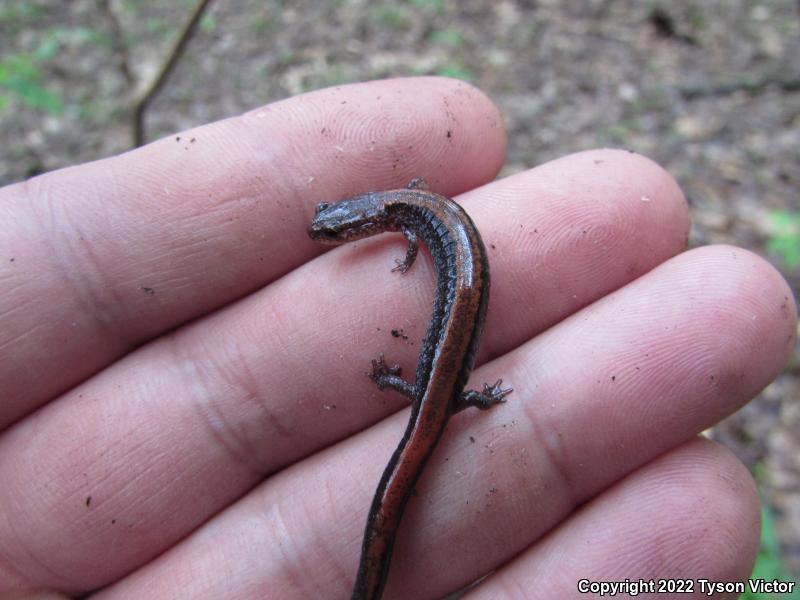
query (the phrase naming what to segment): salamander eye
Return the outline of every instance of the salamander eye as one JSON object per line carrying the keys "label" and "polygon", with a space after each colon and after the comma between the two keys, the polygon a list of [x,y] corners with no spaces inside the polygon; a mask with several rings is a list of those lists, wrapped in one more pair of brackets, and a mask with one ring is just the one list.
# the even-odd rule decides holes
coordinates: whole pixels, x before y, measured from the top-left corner
{"label": "salamander eye", "polygon": [[319,215],[322,211],[326,210],[330,205],[330,203],[324,202],[319,202],[315,208],[315,215]]}

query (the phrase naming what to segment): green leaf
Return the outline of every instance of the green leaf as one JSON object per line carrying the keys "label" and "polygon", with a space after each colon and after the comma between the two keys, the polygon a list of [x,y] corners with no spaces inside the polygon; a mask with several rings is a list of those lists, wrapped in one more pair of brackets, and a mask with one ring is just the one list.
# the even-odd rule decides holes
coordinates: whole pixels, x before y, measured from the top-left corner
{"label": "green leaf", "polygon": [[57,38],[53,36],[47,36],[40,42],[33,55],[37,61],[43,61],[51,59],[57,52],[60,48],[61,44]]}
{"label": "green leaf", "polygon": [[449,46],[455,48],[462,46],[464,41],[461,32],[453,28],[446,28],[441,30],[435,31],[430,35],[430,41],[437,44]]}
{"label": "green leaf", "polygon": [[437,12],[442,12],[444,9],[444,0],[412,0],[411,4],[423,9],[433,10]]}
{"label": "green leaf", "polygon": [[778,256],[787,267],[794,268],[800,265],[800,214],[788,211],[771,211],[769,215],[772,231],[767,243],[767,248],[770,253]]}
{"label": "green leaf", "polygon": [[201,18],[200,25],[201,30],[208,33],[212,32],[216,29],[217,25],[217,21],[215,16],[211,14],[206,14]]}
{"label": "green leaf", "polygon": [[[775,530],[774,520],[771,512],[762,504],[762,526],[760,547],[755,566],[751,575],[751,579],[763,579],[767,581],[777,580],[785,582],[794,581],[788,573],[782,563],[779,542]],[[790,594],[781,596],[776,594],[766,594],[751,592],[749,586],[739,600],[800,600],[800,591],[796,585],[795,590]]]}
{"label": "green leaf", "polygon": [[26,23],[40,18],[45,8],[35,3],[28,1],[20,1],[11,3],[13,2],[4,3],[0,8],[0,22],[7,23]]}
{"label": "green leaf", "polygon": [[370,15],[372,20],[377,22],[381,26],[391,30],[402,30],[407,28],[411,25],[412,18],[408,13],[405,7],[400,7],[392,5],[378,7],[372,10]]}
{"label": "green leaf", "polygon": [[472,72],[461,65],[457,64],[452,64],[439,70],[438,75],[459,79],[466,81],[470,81],[473,76]]}
{"label": "green leaf", "polygon": [[26,55],[12,55],[0,60],[0,87],[9,91],[20,100],[23,104],[36,109],[41,109],[53,114],[60,114],[63,108],[60,98],[56,95],[44,88],[41,82],[42,76],[36,64]]}

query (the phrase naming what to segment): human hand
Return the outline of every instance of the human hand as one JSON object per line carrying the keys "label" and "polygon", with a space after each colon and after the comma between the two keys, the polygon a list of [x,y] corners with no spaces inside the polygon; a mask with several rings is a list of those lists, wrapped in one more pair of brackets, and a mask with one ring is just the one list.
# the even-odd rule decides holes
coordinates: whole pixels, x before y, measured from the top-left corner
{"label": "human hand", "polygon": [[433,190],[456,198],[476,220],[492,266],[492,293],[482,348],[470,387],[501,377],[515,392],[490,412],[465,411],[453,417],[409,504],[396,543],[386,598],[442,597],[494,570],[468,597],[578,597],[578,581],[681,578],[742,579],[749,574],[758,544],[758,502],[749,473],[728,451],[696,434],[742,406],[777,374],[793,346],[796,310],[788,286],[769,264],[743,249],[716,246],[684,252],[689,229],[685,200],[669,174],[634,153],[606,150],[576,154],[489,184],[504,160],[505,136],[498,112],[482,94],[464,83],[440,79],[406,79],[340,87],[305,95],[171,137],[118,157],[55,172],[0,190],[0,391],[0,513],[0,594],[42,588],[77,594],[103,587],[93,598],[346,598],[353,583],[366,515],[377,481],[404,428],[408,413],[401,395],[378,392],[365,374],[380,352],[412,374],[434,295],[432,268],[424,252],[406,275],[389,272],[406,247],[401,235],[388,235],[325,252],[305,235],[315,203],[365,191],[402,187],[414,176],[424,176]]}

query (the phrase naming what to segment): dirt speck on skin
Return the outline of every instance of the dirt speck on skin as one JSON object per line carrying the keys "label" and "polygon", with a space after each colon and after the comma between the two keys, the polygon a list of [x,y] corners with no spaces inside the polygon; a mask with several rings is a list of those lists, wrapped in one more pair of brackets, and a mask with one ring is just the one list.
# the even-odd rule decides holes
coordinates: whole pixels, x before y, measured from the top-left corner
{"label": "dirt speck on skin", "polygon": [[[759,4],[744,0],[714,0],[692,3],[566,0],[559,2],[445,2],[437,3],[276,1],[245,0],[235,3],[216,2],[145,118],[149,140],[174,134],[176,143],[186,143],[177,133],[296,94],[354,81],[404,75],[441,74],[465,78],[485,92],[499,105],[508,130],[508,158],[501,177],[569,153],[596,147],[626,148],[654,159],[676,177],[688,199],[693,222],[690,245],[729,243],[754,250],[780,267],[797,294],[800,284],[800,268],[785,264],[770,244],[776,237],[776,215],[800,212],[800,71],[800,9],[795,0],[777,0]],[[64,3],[30,0],[27,11],[5,11],[0,26],[0,56],[26,61],[36,74],[27,84],[47,91],[37,103],[0,87],[0,139],[14,141],[0,150],[0,183],[19,181],[42,172],[119,153],[130,148],[129,100],[144,78],[152,76],[191,7],[155,1],[97,3],[87,0]],[[791,571],[800,575],[800,410],[792,399],[800,398],[800,356],[796,348],[790,366],[755,400],[713,430],[712,435],[733,449],[751,468],[761,467],[760,489],[767,503],[776,511],[777,527]]]}

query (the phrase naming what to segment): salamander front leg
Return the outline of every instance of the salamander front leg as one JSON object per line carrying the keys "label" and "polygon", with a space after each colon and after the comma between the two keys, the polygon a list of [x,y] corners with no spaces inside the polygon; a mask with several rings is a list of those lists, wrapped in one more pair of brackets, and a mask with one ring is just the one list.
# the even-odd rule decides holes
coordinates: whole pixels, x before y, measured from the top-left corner
{"label": "salamander front leg", "polygon": [[395,261],[396,265],[392,270],[393,272],[398,271],[405,274],[413,264],[417,256],[419,244],[417,236],[415,232],[409,228],[405,227],[401,230],[408,243],[406,255],[403,260],[397,259]]}
{"label": "salamander front leg", "polygon": [[452,413],[458,412],[468,407],[475,407],[481,410],[486,410],[497,404],[505,402],[505,397],[513,391],[513,388],[501,389],[502,381],[500,378],[493,386],[485,383],[481,392],[474,390],[469,390],[465,392],[455,401],[452,409]]}
{"label": "salamander front leg", "polygon": [[384,355],[380,354],[377,360],[372,360],[372,372],[369,376],[377,385],[380,390],[388,388],[396,391],[411,399],[415,399],[415,393],[414,386],[405,381],[400,377],[402,370],[399,365],[395,365],[389,366],[385,361]]}

